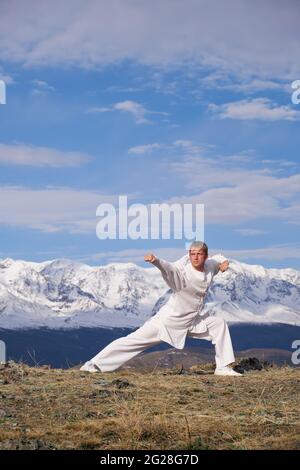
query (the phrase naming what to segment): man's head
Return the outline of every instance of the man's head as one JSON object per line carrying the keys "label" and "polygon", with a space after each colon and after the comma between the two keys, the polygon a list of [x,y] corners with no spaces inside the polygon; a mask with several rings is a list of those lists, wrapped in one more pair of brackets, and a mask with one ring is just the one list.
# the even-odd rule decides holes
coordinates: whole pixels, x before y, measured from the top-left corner
{"label": "man's head", "polygon": [[204,266],[204,264],[208,256],[208,247],[205,242],[199,241],[195,241],[190,245],[189,252],[189,257],[192,264],[196,269],[198,269],[202,270]]}

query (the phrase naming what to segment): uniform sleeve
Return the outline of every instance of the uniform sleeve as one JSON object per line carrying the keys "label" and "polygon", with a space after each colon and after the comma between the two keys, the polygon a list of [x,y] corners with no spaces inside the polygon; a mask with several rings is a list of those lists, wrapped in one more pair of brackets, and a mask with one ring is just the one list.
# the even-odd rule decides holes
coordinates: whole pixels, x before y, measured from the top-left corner
{"label": "uniform sleeve", "polygon": [[212,259],[214,274],[214,275],[218,274],[219,270],[219,268],[220,262],[214,259]]}
{"label": "uniform sleeve", "polygon": [[179,259],[173,263],[174,266],[180,269],[180,268],[184,268],[184,266],[186,266],[188,262],[189,256],[187,255],[185,255],[183,256]]}
{"label": "uniform sleeve", "polygon": [[209,264],[209,269],[215,276],[219,271],[219,264],[226,260],[226,259],[223,255],[219,253],[210,258],[205,262]]}
{"label": "uniform sleeve", "polygon": [[176,291],[180,291],[185,285],[184,281],[184,277],[180,269],[173,263],[168,262],[162,259],[157,258],[153,263],[161,272],[163,278],[167,284],[172,290]]}

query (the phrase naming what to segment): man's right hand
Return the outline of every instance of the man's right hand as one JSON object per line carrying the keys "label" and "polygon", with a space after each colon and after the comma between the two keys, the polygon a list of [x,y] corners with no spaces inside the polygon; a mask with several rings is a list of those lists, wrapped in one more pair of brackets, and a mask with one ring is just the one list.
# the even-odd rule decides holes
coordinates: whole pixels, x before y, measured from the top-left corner
{"label": "man's right hand", "polygon": [[153,263],[156,259],[156,256],[151,253],[150,254],[146,254],[144,257],[144,260],[147,262]]}

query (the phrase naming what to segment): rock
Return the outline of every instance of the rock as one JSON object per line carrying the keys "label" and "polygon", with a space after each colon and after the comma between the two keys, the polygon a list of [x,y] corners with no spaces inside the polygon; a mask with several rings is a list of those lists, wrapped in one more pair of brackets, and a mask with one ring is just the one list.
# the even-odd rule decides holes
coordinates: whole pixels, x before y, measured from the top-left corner
{"label": "rock", "polygon": [[109,390],[98,390],[91,393],[88,398],[99,398],[97,397],[105,398],[109,397],[113,395],[113,392]]}
{"label": "rock", "polygon": [[3,379],[0,380],[0,385],[5,385],[9,384],[9,381],[6,379],[1,380]]}
{"label": "rock", "polygon": [[28,371],[30,368],[26,365],[22,363],[17,363],[11,360],[9,361],[8,361],[1,375],[2,375],[2,380],[4,380],[4,384],[20,381],[26,376],[28,375]]}
{"label": "rock", "polygon": [[237,372],[242,373],[247,372],[253,370],[259,371],[263,370],[264,367],[266,367],[267,363],[261,363],[258,358],[252,357],[248,358],[245,358],[240,361],[233,369]]}
{"label": "rock", "polygon": [[112,385],[114,385],[119,389],[130,387],[134,386],[127,381],[129,380],[123,379],[116,379],[112,381]]}
{"label": "rock", "polygon": [[110,382],[106,380],[102,379],[101,380],[97,380],[95,383],[95,385],[100,385],[105,387],[110,385]]}

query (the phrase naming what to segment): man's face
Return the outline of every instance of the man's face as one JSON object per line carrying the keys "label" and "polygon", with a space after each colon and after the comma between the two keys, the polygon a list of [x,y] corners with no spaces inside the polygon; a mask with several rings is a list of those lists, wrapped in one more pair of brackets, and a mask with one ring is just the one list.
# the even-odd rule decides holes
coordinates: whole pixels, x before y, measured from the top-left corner
{"label": "man's face", "polygon": [[202,268],[204,265],[206,258],[207,260],[207,255],[203,249],[192,249],[190,250],[189,251],[189,257],[192,264],[195,268]]}

